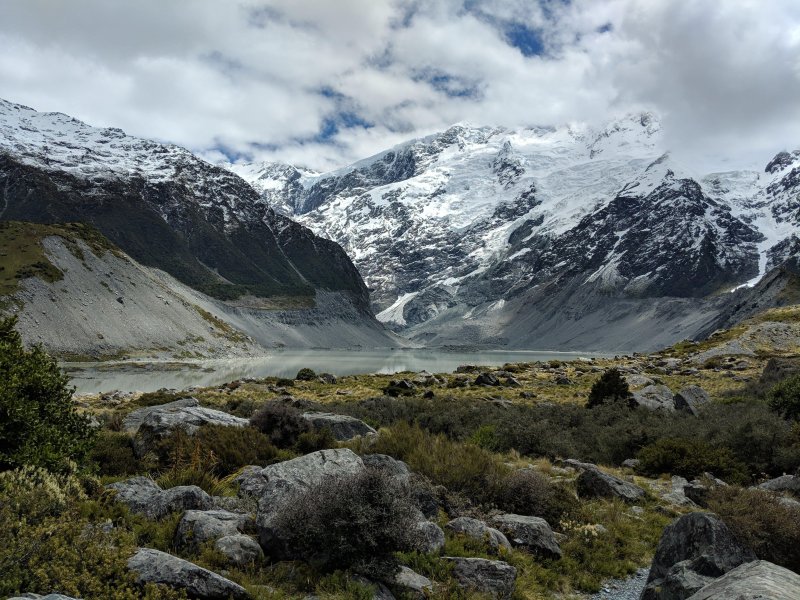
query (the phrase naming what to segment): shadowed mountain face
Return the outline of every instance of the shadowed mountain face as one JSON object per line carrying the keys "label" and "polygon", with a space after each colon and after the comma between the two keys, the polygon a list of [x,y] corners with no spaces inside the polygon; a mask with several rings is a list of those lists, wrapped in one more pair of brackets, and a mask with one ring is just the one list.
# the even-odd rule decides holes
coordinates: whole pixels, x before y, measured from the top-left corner
{"label": "shadowed mountain face", "polygon": [[[667,343],[696,334],[728,301],[718,296],[755,280],[797,252],[800,153],[780,153],[763,172],[717,173],[702,177],[672,159],[663,146],[659,121],[648,113],[617,120],[601,130],[582,128],[510,130],[456,126],[443,133],[407,143],[332,173],[318,174],[278,164],[230,166],[261,191],[263,202],[298,219],[321,235],[339,242],[353,259],[371,290],[373,307],[379,318],[396,330],[426,343],[515,345],[520,347],[591,348],[645,349],[657,343]],[[613,345],[603,348],[603,328]]]}
{"label": "shadowed mountain face", "polygon": [[187,285],[215,297],[230,300],[245,296],[313,296],[318,289],[347,292],[361,309],[368,311],[368,293],[358,273],[338,243],[323,239],[265,205],[251,186],[234,174],[200,160],[184,149],[130,137],[115,129],[96,129],[61,114],[41,113],[0,100],[0,219],[48,223],[88,221],[138,262],[162,269]]}

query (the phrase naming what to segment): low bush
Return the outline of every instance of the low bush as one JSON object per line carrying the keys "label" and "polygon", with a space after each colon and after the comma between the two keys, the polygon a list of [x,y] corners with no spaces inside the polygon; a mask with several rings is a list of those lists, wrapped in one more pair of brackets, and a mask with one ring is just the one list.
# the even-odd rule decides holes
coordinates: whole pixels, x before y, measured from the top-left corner
{"label": "low bush", "polygon": [[298,372],[295,379],[301,381],[311,381],[315,380],[317,376],[314,370],[307,368],[301,368]]}
{"label": "low bush", "polygon": [[503,511],[517,514],[541,517],[555,526],[562,520],[569,517],[577,510],[579,503],[574,493],[564,485],[552,483],[549,478],[531,469],[524,469],[515,471],[499,481],[493,492],[493,500],[495,505]]}
{"label": "low bush", "polygon": [[767,396],[767,400],[771,409],[784,418],[795,420],[800,420],[800,375],[794,375],[784,380],[772,387]]}
{"label": "low bush", "polygon": [[766,491],[754,489],[745,489],[734,486],[723,486],[713,489],[709,498],[709,508],[723,519],[738,538],[755,552],[757,557],[785,567],[800,574],[800,509],[780,502],[780,496]]}
{"label": "low bush", "polygon": [[87,458],[93,465],[99,475],[106,476],[127,476],[141,473],[146,470],[142,462],[136,456],[133,450],[132,439],[128,434],[124,433],[106,430],[101,430],[95,439]]}
{"label": "low bush", "polygon": [[184,393],[166,389],[161,389],[156,391],[144,393],[135,400],[135,404],[142,407],[145,407],[161,405],[167,403],[186,397]]}
{"label": "low bush", "polygon": [[663,474],[679,475],[691,480],[708,471],[729,482],[742,482],[748,479],[746,465],[736,460],[731,451],[723,447],[713,447],[701,440],[678,438],[663,438],[645,447],[637,455],[640,462],[637,469],[646,475],[657,476]]}
{"label": "low bush", "polygon": [[394,568],[393,552],[411,549],[416,541],[415,526],[418,520],[417,510],[412,501],[408,488],[393,477],[378,470],[367,469],[362,472],[348,476],[327,478],[295,497],[293,502],[278,514],[274,525],[294,554],[302,558],[320,570],[329,571],[352,568],[371,573],[386,573]]}
{"label": "low bush", "polygon": [[310,431],[300,434],[293,448],[300,454],[307,454],[316,451],[338,447],[338,443],[336,439],[329,428],[324,428],[317,431]]}
{"label": "low bush", "polygon": [[593,385],[591,389],[587,402],[587,408],[592,408],[600,405],[606,402],[612,401],[627,400],[631,395],[628,384],[618,369],[612,368],[605,371]]}
{"label": "low bush", "polygon": [[218,475],[223,477],[235,472],[244,466],[254,464],[264,466],[280,458],[289,458],[273,445],[267,436],[252,427],[232,427],[208,424],[199,428],[193,437],[203,449],[213,455],[214,461],[214,472]]}
{"label": "low bush", "polygon": [[280,448],[290,448],[294,446],[301,435],[312,430],[310,423],[302,417],[302,413],[297,409],[282,402],[273,401],[267,403],[252,415],[250,420],[251,426],[266,435],[274,445]]}

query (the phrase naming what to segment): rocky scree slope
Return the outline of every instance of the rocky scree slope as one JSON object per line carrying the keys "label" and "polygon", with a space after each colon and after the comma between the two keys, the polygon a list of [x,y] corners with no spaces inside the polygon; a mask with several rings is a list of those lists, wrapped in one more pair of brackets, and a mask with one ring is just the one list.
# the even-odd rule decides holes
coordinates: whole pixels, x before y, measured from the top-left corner
{"label": "rocky scree slope", "polygon": [[327,318],[336,320],[339,305],[347,309],[341,318],[373,333],[348,341],[345,330],[340,332],[340,345],[361,344],[371,337],[371,345],[385,345],[393,343],[370,312],[368,292],[357,270],[338,244],[320,237],[286,217],[275,213],[244,180],[228,171],[202,161],[185,149],[129,136],[118,129],[97,129],[60,113],[43,113],[0,99],[0,220],[44,223],[89,222],[139,265],[158,269],[211,302],[225,301],[221,309],[259,310],[313,305],[320,296],[337,300],[327,306]]}
{"label": "rocky scree slope", "polygon": [[646,113],[620,119],[599,130],[577,127],[512,130],[458,125],[440,134],[412,141],[335,172],[318,174],[281,164],[229,165],[261,191],[263,202],[297,218],[323,236],[338,241],[350,254],[371,290],[373,306],[380,319],[398,331],[429,344],[474,343],[571,349],[651,349],[703,331],[732,306],[726,292],[752,282],[796,254],[800,189],[800,151],[776,155],[763,173],[742,171],[701,176],[674,161],[664,147],[658,118]]}

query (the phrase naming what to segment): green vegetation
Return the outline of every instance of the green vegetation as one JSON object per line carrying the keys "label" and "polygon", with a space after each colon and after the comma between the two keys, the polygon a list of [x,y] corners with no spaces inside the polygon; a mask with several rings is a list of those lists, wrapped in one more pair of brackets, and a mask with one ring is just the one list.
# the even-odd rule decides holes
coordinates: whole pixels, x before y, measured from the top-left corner
{"label": "green vegetation", "polygon": [[795,375],[775,385],[770,391],[768,395],[768,402],[771,409],[785,418],[800,421],[800,375]]}
{"label": "green vegetation", "polygon": [[44,467],[53,470],[68,470],[70,460],[80,460],[90,447],[93,431],[87,418],[78,414],[72,401],[68,377],[61,372],[56,362],[38,346],[26,351],[19,334],[15,329],[16,317],[0,318],[0,429],[0,471],[25,466]]}
{"label": "green vegetation", "polygon": [[726,481],[739,483],[747,482],[747,466],[735,458],[732,451],[726,447],[714,447],[700,439],[672,438],[662,438],[642,449],[636,457],[641,461],[637,469],[642,473],[653,476],[664,474],[679,475],[691,480],[706,472],[710,472]]}
{"label": "green vegetation", "polygon": [[587,402],[587,408],[593,408],[607,402],[612,402],[626,400],[631,396],[629,386],[617,368],[612,368],[605,371],[597,381],[592,385]]}

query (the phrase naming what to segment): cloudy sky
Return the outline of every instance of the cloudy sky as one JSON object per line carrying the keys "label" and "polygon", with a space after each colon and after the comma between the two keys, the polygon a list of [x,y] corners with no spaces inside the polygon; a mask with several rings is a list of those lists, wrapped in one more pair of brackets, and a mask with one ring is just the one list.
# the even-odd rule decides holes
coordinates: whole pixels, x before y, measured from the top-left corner
{"label": "cloudy sky", "polygon": [[776,150],[800,148],[800,2],[794,0],[330,0],[2,0],[0,8],[0,97],[44,110],[64,112],[96,125],[121,127],[132,134],[174,142],[213,158],[284,160],[320,169],[336,167],[416,136],[440,130],[456,122],[504,126],[553,125],[577,121],[600,123],[616,115],[647,108],[660,113],[672,150],[686,160],[705,161],[711,169],[763,164]]}

